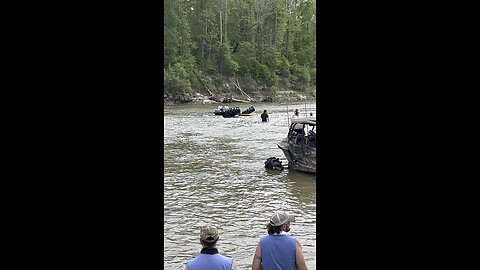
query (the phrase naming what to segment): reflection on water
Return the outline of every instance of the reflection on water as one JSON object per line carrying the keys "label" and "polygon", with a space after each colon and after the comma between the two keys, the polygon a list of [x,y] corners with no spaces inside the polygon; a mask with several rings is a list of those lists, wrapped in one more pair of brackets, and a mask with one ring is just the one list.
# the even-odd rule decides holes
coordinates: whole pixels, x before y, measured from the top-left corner
{"label": "reflection on water", "polygon": [[[286,136],[288,130],[286,106],[279,104],[237,104],[242,109],[255,106],[257,115],[248,117],[226,118],[212,114],[217,105],[164,106],[164,176],[164,269],[183,269],[183,262],[196,256],[201,248],[198,235],[201,225],[212,224],[218,227],[220,236],[218,247],[221,253],[234,259],[238,269],[251,269],[251,264],[256,245],[260,236],[266,234],[265,226],[271,214],[277,210],[284,210],[297,215],[290,234],[298,238],[302,245],[309,269],[316,269],[316,175],[290,171],[267,171],[264,167],[265,159],[276,156],[286,165],[286,160],[276,143]],[[270,122],[262,123],[259,114],[265,109],[269,110]],[[307,103],[307,108],[315,109],[315,103]],[[300,111],[304,110],[304,104],[297,104]],[[294,107],[289,103],[290,110]]]}

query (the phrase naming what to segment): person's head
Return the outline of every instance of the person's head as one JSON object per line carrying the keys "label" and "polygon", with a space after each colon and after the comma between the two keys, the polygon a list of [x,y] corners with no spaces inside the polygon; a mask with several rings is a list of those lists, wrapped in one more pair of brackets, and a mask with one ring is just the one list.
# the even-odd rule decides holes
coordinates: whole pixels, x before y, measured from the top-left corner
{"label": "person's head", "polygon": [[203,227],[202,227],[200,231],[200,241],[203,247],[206,248],[210,247],[214,247],[219,238],[217,227],[208,225]]}
{"label": "person's head", "polygon": [[296,109],[294,110],[294,114],[298,116],[299,115],[299,111],[300,110]]}
{"label": "person's head", "polygon": [[276,211],[271,217],[268,224],[267,223],[267,228],[268,234],[279,233],[282,231],[289,232],[290,230],[290,223],[295,221],[295,217],[283,211]]}
{"label": "person's head", "polygon": [[264,113],[267,113],[267,110],[264,110]]}

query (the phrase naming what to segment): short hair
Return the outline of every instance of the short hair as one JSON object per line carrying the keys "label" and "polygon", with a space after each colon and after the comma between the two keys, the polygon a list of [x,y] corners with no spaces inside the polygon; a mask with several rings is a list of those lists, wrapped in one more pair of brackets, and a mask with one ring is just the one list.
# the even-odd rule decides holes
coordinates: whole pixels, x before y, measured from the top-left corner
{"label": "short hair", "polygon": [[218,240],[219,239],[215,240],[214,242],[206,242],[202,240],[200,240],[203,246],[205,246],[207,248],[211,248],[215,246]]}
{"label": "short hair", "polygon": [[264,112],[267,112],[267,110],[264,110]]}
{"label": "short hair", "polygon": [[268,224],[267,227],[267,231],[269,235],[271,235],[275,233],[277,233],[277,234],[281,232],[282,230],[281,231],[281,226],[283,226],[283,224],[280,226],[274,226],[270,224]]}

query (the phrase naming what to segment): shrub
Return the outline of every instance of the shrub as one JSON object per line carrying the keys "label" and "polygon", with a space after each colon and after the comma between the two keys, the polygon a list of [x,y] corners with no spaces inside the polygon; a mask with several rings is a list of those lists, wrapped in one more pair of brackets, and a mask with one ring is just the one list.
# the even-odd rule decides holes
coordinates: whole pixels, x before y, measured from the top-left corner
{"label": "shrub", "polygon": [[292,74],[302,82],[307,83],[311,81],[310,73],[307,67],[296,64],[295,63],[292,67]]}
{"label": "shrub", "polygon": [[164,70],[164,88],[167,93],[173,96],[180,94],[187,93],[191,92],[191,85],[189,80],[188,75],[185,69],[180,62],[176,64],[165,69]]}

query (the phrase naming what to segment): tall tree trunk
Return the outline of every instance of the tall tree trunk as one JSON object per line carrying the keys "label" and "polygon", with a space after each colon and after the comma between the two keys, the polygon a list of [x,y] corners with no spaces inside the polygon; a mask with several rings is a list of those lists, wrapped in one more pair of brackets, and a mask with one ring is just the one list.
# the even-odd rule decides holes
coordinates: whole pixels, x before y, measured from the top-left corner
{"label": "tall tree trunk", "polygon": [[225,38],[228,38],[227,33],[227,23],[228,7],[227,0],[225,0],[225,36],[224,34]]}
{"label": "tall tree trunk", "polygon": [[219,13],[220,17],[220,45],[219,64],[219,68],[220,74],[223,74],[223,64],[224,60],[223,53],[223,45],[222,47],[223,42],[223,38],[222,21],[222,12],[221,9]]}
{"label": "tall tree trunk", "polygon": [[203,36],[201,43],[202,41],[201,48],[201,60],[203,63],[204,59],[204,54],[205,40],[207,33],[207,27],[206,18],[204,22],[205,27],[204,30],[205,28],[205,33],[204,38]]}
{"label": "tall tree trunk", "polygon": [[222,11],[219,12],[220,24],[220,44],[221,44],[223,43],[222,38],[223,38],[222,23]]}
{"label": "tall tree trunk", "polygon": [[314,27],[314,46],[315,50],[314,51],[316,56],[316,23],[317,19],[316,14],[316,1],[313,2],[314,6],[313,8],[314,14],[314,23],[313,21]]}
{"label": "tall tree trunk", "polygon": [[275,27],[274,32],[275,30],[274,41],[274,46],[276,49],[277,45],[277,40],[278,30],[277,21],[278,23],[277,15],[278,15],[276,11],[275,18]]}
{"label": "tall tree trunk", "polygon": [[287,4],[288,12],[287,16],[288,15],[286,24],[286,28],[284,36],[285,48],[285,56],[288,60],[288,49],[289,31],[290,13],[290,7],[288,3]]}

